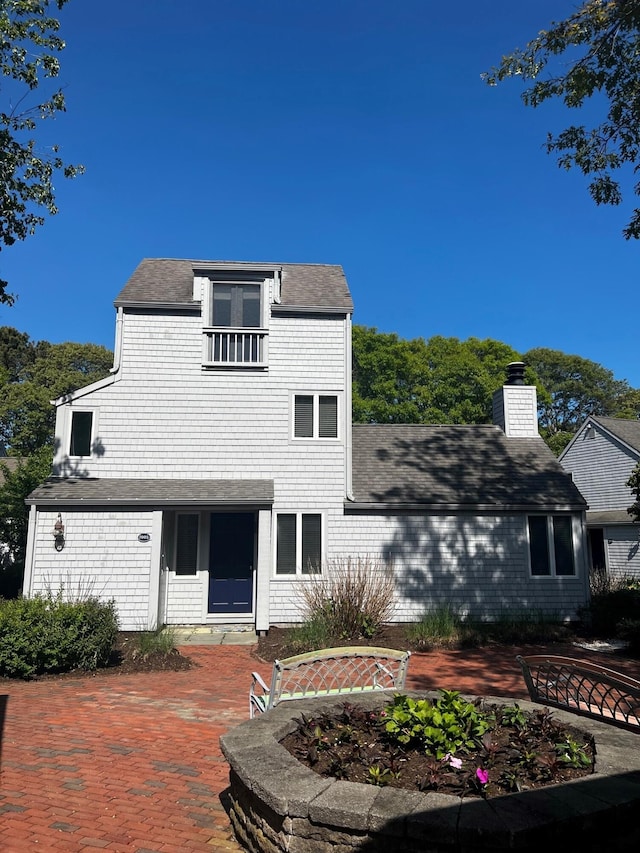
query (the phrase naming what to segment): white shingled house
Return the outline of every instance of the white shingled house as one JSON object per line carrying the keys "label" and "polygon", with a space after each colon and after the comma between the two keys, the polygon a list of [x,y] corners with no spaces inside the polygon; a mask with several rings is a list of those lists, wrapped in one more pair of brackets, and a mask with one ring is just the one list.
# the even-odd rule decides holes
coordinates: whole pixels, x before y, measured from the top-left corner
{"label": "white shingled house", "polygon": [[591,561],[594,569],[607,572],[612,578],[640,577],[640,524],[632,519],[627,510],[635,500],[627,483],[635,467],[640,461],[640,421],[600,416],[589,416],[558,459],[588,502],[587,524]]}
{"label": "white shingled house", "polygon": [[52,588],[85,589],[116,601],[122,629],[137,630],[163,624],[190,625],[245,624],[259,631],[300,620],[298,587],[313,580],[313,572],[330,572],[336,558],[361,557],[393,567],[396,584],[396,620],[405,622],[446,601],[461,613],[489,619],[507,612],[540,611],[571,619],[588,597],[584,500],[538,435],[535,389],[524,384],[518,366],[494,399],[496,425],[470,426],[353,425],[351,421],[351,328],[353,304],[340,266],[148,259],[140,264],[115,301],[117,313],[114,366],[109,377],[57,400],[56,449],[52,476],[29,496],[30,520],[24,591],[29,596]]}

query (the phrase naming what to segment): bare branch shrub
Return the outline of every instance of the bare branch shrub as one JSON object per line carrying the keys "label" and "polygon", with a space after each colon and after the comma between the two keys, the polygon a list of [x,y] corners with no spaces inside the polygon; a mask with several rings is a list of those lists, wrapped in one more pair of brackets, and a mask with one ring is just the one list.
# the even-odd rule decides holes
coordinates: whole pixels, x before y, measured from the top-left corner
{"label": "bare branch shrub", "polygon": [[393,565],[375,557],[345,557],[328,560],[321,573],[309,576],[307,582],[299,586],[298,591],[302,613],[306,623],[324,623],[330,637],[336,640],[354,639],[360,637],[371,639],[379,634],[384,624],[391,621],[395,608],[395,587]]}

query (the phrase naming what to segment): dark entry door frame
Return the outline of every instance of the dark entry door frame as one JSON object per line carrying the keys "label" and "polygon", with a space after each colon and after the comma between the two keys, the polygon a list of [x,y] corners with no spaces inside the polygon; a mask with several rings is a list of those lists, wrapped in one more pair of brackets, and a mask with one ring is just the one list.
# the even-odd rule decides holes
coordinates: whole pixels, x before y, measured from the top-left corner
{"label": "dark entry door frame", "polygon": [[212,512],[210,516],[208,612],[211,615],[225,614],[234,615],[248,615],[253,613],[255,568],[257,564],[257,512]]}

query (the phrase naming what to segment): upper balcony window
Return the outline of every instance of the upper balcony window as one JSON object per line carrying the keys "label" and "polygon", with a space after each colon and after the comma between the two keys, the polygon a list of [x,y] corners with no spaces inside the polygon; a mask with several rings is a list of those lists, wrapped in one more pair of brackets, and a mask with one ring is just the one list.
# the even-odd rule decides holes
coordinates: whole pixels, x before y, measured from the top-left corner
{"label": "upper balcony window", "polygon": [[248,327],[261,327],[261,286],[257,284],[233,284],[213,283],[212,313],[212,326],[237,327],[243,328]]}
{"label": "upper balcony window", "polygon": [[204,365],[233,368],[240,367],[265,367],[267,363],[267,330],[266,325],[268,294],[268,279],[235,281],[226,280],[211,280],[206,288],[203,310],[204,324]]}

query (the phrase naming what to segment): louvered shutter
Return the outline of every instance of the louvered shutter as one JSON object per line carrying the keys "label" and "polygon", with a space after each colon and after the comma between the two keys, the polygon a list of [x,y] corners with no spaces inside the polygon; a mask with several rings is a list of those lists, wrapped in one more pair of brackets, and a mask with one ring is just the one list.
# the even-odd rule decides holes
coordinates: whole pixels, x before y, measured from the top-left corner
{"label": "louvered shutter", "polygon": [[296,570],[296,514],[279,514],[277,518],[276,572],[278,574],[295,574]]}
{"label": "louvered shutter", "polygon": [[195,574],[197,570],[197,559],[199,518],[198,514],[179,514],[177,518],[176,547],[176,564],[175,568],[176,574],[184,575]]}
{"label": "louvered shutter", "polygon": [[337,438],[337,396],[319,396],[319,438]]}
{"label": "louvered shutter", "polygon": [[313,397],[310,395],[297,395],[295,398],[295,413],[294,436],[300,438],[313,437]]}
{"label": "louvered shutter", "polygon": [[302,514],[302,573],[316,573],[320,572],[322,559],[321,548],[321,516],[318,514]]}

